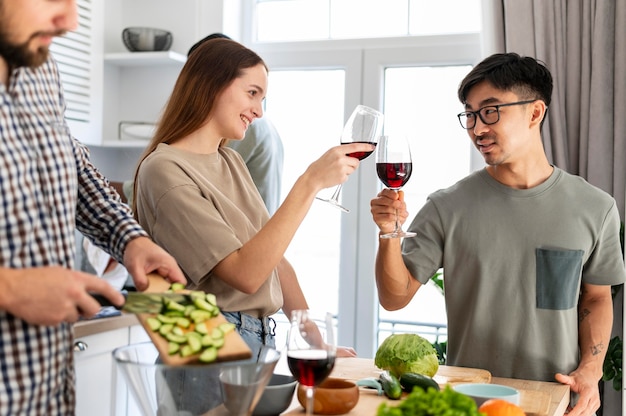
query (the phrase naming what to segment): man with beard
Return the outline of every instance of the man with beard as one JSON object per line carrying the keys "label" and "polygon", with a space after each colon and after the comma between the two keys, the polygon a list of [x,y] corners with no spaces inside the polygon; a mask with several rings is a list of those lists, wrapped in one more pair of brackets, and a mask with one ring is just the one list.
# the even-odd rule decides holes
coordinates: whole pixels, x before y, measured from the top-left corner
{"label": "man with beard", "polygon": [[56,65],[47,52],[52,39],[77,26],[77,8],[75,0],[0,0],[0,235],[0,401],[0,415],[69,415],[75,412],[72,323],[81,317],[90,317],[99,311],[99,305],[88,293],[100,293],[117,305],[123,304],[124,298],[105,281],[95,276],[72,270],[75,254],[75,227],[126,266],[140,291],[147,287],[147,272],[158,272],[172,282],[185,282],[185,278],[173,258],[149,239],[106,180],[90,162],[87,149],[70,135],[64,117],[63,92]]}
{"label": "man with beard", "polygon": [[[437,270],[443,266],[448,327],[447,365],[488,369],[493,376],[559,382],[569,385],[573,394],[571,415],[592,415],[600,404],[598,385],[613,323],[611,286],[625,282],[625,272],[619,239],[620,219],[615,200],[603,191],[549,163],[543,147],[541,129],[551,98],[553,82],[549,70],[535,59],[509,53],[492,55],[477,65],[460,84],[458,95],[466,110],[457,117],[488,166],[446,189],[431,194],[408,228],[418,235],[404,239],[381,239],[376,262],[376,281],[381,305],[390,311],[404,307]],[[370,202],[373,217],[382,234],[394,228],[396,208],[402,223],[407,217],[406,207],[395,191],[384,190]]]}

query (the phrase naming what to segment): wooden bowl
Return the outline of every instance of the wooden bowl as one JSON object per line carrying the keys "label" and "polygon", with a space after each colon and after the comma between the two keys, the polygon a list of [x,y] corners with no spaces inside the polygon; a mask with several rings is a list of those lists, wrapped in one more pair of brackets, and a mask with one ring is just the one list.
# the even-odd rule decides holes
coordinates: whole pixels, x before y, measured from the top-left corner
{"label": "wooden bowl", "polygon": [[[347,413],[356,406],[359,398],[359,390],[356,384],[350,381],[336,378],[328,378],[315,388],[313,411],[314,414],[328,415],[339,415]],[[304,386],[299,383],[297,391],[297,397],[300,404],[306,408],[306,391]]]}

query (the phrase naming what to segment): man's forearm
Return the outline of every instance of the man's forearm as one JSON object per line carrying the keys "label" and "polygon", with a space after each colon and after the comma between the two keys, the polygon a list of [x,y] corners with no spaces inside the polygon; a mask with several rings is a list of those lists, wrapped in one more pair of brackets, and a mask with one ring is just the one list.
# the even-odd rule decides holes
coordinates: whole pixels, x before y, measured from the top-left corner
{"label": "man's forearm", "polygon": [[608,346],[612,329],[613,319],[613,306],[610,286],[605,287],[593,286],[591,290],[587,287],[583,288],[579,309],[579,342],[581,353],[581,358],[580,367],[588,367],[598,379],[602,377],[602,367]]}

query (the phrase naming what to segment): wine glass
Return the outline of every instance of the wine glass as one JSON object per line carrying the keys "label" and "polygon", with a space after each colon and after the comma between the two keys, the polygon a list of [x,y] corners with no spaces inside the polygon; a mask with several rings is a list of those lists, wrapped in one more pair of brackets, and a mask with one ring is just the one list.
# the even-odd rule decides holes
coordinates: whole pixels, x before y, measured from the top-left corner
{"label": "wine glass", "polygon": [[[375,145],[382,131],[383,121],[384,115],[376,110],[363,105],[358,105],[354,110],[344,126],[340,140],[340,144],[359,143],[367,143]],[[341,205],[338,200],[343,184],[339,184],[336,188],[330,199],[326,199],[319,197],[315,198],[329,203],[345,212],[349,212],[349,210]],[[349,153],[348,155],[362,160],[369,156],[373,151],[366,152],[357,152]]]}
{"label": "wine glass", "polygon": [[327,378],[333,369],[336,355],[336,345],[332,314],[328,313],[318,314],[309,310],[293,310],[291,316],[291,324],[287,341],[287,363],[292,374],[306,389],[306,403],[305,410],[307,416],[313,415],[314,399],[314,388]]}
{"label": "wine glass", "polygon": [[[412,161],[409,143],[405,136],[394,136],[387,135],[381,136],[377,150],[376,163],[376,171],[378,177],[384,185],[393,190],[398,191],[408,182],[412,172]],[[381,235],[380,238],[392,238],[413,237],[417,234],[413,232],[404,232],[400,227],[398,222],[397,209],[396,211],[395,228],[393,232]]]}

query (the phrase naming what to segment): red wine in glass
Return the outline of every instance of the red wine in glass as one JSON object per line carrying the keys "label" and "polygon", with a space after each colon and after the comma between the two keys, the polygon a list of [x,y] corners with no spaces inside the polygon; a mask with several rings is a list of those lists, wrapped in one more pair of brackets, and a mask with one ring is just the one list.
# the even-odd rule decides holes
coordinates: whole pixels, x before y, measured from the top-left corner
{"label": "red wine in glass", "polygon": [[[348,153],[347,155],[351,157],[357,158],[360,160],[362,160],[366,158],[372,154],[374,150],[370,151],[362,152],[356,152]],[[353,142],[349,142],[343,143],[340,144],[359,143],[365,143],[370,144],[376,146],[378,142],[366,141],[357,141]]]}
{"label": "red wine in glass", "polygon": [[314,405],[314,388],[328,377],[334,366],[336,352],[335,333],[332,313],[318,313],[307,310],[292,310],[291,315],[291,324],[287,338],[287,362],[290,370],[293,375],[305,389],[306,399],[305,411],[307,416],[312,416]]}
{"label": "red wine in glass", "polygon": [[[377,146],[376,167],[377,176],[384,185],[397,192],[407,183],[411,176],[412,172],[412,160],[409,142],[407,138],[403,135],[396,136],[382,135]],[[397,211],[396,216],[394,230],[391,232],[379,235],[380,238],[395,238],[414,237],[417,233],[409,231],[405,232],[400,227]]]}
{"label": "red wine in glass", "polygon": [[408,181],[412,172],[412,162],[400,162],[398,163],[376,163],[376,171],[378,177],[384,185],[391,189],[397,190],[403,187]]}
{"label": "red wine in glass", "polygon": [[291,372],[300,384],[307,386],[315,386],[319,384],[329,376],[334,366],[334,356],[329,355],[327,350],[297,350],[288,352],[287,359],[288,365]]}
{"label": "red wine in glass", "polygon": [[[369,143],[375,145],[382,131],[383,118],[383,114],[372,108],[362,105],[358,105],[354,110],[344,126],[340,140],[340,144],[359,143]],[[331,197],[327,199],[316,196],[317,199],[327,202],[333,206],[340,209],[345,212],[349,212],[349,209],[343,207],[339,201],[339,197],[342,188],[342,184],[338,184]],[[361,160],[370,155],[373,151],[369,152],[354,152],[347,155],[357,158]]]}

